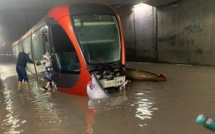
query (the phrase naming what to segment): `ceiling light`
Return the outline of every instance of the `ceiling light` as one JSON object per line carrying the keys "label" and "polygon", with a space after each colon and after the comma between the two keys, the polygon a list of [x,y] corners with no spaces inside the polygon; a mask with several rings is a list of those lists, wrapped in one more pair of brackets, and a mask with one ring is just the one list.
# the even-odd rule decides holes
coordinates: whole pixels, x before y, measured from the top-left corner
{"label": "ceiling light", "polygon": [[145,6],[145,4],[144,3],[140,3],[138,4],[133,6],[133,8],[139,8]]}

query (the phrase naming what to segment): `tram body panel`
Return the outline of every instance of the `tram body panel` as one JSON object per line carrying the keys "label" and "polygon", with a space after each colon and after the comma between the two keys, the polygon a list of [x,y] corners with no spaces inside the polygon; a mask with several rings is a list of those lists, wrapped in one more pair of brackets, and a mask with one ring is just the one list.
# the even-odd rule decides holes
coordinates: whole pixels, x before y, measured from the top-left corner
{"label": "tram body panel", "polygon": [[[121,48],[122,46],[121,55],[121,59],[122,65],[124,65],[125,67],[126,61],[125,49],[124,38],[122,28],[121,21],[119,15],[117,15],[117,19],[118,21],[119,27],[121,38]],[[117,14],[115,10],[114,10],[116,14]]]}
{"label": "tram body panel", "polygon": [[66,93],[78,95],[85,96],[87,96],[87,92],[86,87],[87,89],[87,84],[90,80],[91,79],[91,75],[89,74],[88,70],[87,70],[83,68],[81,68],[80,75],[83,77],[79,77],[79,79],[75,86],[68,88],[60,88],[59,86],[58,90]]}
{"label": "tram body panel", "polygon": [[49,17],[47,18],[53,18],[58,21],[63,17],[67,15],[69,15],[69,9],[70,5],[60,5],[62,6],[58,6],[50,10],[47,16]]}

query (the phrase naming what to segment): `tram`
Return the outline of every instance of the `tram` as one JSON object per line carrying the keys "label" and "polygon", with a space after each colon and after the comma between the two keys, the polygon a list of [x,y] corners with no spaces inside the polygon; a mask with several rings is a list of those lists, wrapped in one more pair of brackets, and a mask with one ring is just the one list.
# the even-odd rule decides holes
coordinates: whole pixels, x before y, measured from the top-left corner
{"label": "tram", "polygon": [[[125,57],[125,49],[122,28],[119,16],[115,10],[111,7],[104,5],[92,3],[75,3],[73,4],[69,4],[58,6],[50,10],[46,16],[18,40],[13,43],[13,54],[16,59],[19,53],[27,48],[32,50],[30,56],[34,60],[38,61],[43,59],[43,55],[48,51],[51,55],[51,59],[54,72],[54,80],[57,86],[57,90],[76,95],[87,96],[87,85],[92,84],[92,76],[95,76],[98,81],[103,88],[108,90],[110,88],[119,88],[125,81],[125,75],[119,72],[124,68],[126,60]],[[42,65],[34,67],[32,64],[27,64],[27,70],[39,76],[46,70]]]}

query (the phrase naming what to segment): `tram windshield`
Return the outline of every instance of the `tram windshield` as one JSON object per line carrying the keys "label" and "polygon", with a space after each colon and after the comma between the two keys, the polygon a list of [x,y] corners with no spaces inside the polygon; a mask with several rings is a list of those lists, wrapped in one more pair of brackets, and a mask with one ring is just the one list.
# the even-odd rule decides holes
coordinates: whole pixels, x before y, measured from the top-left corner
{"label": "tram windshield", "polygon": [[121,48],[119,29],[116,17],[113,15],[75,15],[77,16],[72,16],[73,20],[74,26],[79,43],[85,58],[88,64],[101,64],[112,63],[116,62],[120,60]]}

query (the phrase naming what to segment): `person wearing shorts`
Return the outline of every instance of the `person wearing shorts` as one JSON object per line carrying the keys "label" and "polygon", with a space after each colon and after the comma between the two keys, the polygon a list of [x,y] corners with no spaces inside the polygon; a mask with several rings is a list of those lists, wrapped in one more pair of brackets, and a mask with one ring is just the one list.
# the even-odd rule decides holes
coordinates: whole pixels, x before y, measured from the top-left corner
{"label": "person wearing shorts", "polygon": [[25,67],[26,69],[26,66],[27,62],[32,63],[36,63],[36,60],[35,62],[30,59],[29,57],[30,51],[26,49],[24,52],[20,52],[18,56],[17,64],[16,65],[16,69],[18,76],[18,90],[20,91],[22,81],[24,81],[26,90],[29,90],[28,79],[27,73]]}

